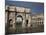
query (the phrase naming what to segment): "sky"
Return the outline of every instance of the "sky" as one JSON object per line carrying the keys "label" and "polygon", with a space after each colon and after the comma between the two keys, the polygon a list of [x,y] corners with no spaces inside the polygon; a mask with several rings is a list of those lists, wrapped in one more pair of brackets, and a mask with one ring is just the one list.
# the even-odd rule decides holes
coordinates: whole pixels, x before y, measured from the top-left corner
{"label": "sky", "polygon": [[11,5],[15,4],[16,6],[21,7],[30,8],[32,10],[32,14],[37,14],[44,13],[44,3],[32,2],[27,2],[21,1],[17,1],[9,0],[11,1],[6,0],[5,3],[7,5]]}

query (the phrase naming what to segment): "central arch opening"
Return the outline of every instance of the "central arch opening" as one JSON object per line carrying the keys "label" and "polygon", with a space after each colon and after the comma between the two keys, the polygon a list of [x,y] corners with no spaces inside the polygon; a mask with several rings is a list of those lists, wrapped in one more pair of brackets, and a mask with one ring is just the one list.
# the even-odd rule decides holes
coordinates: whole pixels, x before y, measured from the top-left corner
{"label": "central arch opening", "polygon": [[18,23],[22,23],[23,21],[23,17],[20,15],[19,14],[16,18],[16,22]]}
{"label": "central arch opening", "polygon": [[22,32],[22,27],[23,17],[21,15],[17,15],[16,18],[16,30],[17,34],[18,32]]}

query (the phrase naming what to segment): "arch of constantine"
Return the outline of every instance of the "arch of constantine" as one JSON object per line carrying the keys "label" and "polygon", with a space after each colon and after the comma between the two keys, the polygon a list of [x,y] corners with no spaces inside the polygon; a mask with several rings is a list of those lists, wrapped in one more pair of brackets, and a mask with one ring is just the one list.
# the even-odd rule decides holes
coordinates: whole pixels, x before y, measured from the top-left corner
{"label": "arch of constantine", "polygon": [[[31,28],[31,15],[30,17],[31,13],[31,9],[22,7],[10,6],[6,6],[6,11],[5,9],[6,13],[5,11],[6,15],[6,19],[8,20],[6,20],[8,31],[8,32],[12,33],[17,32],[32,32],[28,30],[30,29],[27,28]],[[27,31],[25,30],[28,29]]]}

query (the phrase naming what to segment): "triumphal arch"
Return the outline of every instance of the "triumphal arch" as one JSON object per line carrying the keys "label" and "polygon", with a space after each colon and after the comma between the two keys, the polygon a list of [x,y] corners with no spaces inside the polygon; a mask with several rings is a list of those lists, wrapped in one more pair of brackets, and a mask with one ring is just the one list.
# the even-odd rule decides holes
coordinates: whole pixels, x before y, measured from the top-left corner
{"label": "triumphal arch", "polygon": [[[15,33],[18,32],[16,33],[20,32],[32,32],[26,29],[29,28],[30,30],[31,26],[31,9],[22,7],[12,6],[6,6],[6,8],[5,12],[6,10],[5,15],[7,16],[5,16],[7,20],[6,20],[5,24],[6,22],[8,32],[13,33]],[[26,30],[27,30],[28,31],[26,31]]]}

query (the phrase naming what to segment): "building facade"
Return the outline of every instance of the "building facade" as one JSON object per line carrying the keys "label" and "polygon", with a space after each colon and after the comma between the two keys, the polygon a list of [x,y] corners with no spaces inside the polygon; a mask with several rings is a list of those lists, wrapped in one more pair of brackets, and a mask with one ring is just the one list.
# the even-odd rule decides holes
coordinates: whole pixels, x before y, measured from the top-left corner
{"label": "building facade", "polygon": [[[23,30],[24,33],[25,31],[26,33],[25,28],[27,28],[31,27],[31,18],[30,13],[31,15],[30,11],[31,13],[31,9],[26,8],[22,7],[10,6],[6,6],[6,13],[5,11],[6,18],[6,22],[5,23],[9,25],[7,25],[8,27],[8,31],[11,32],[22,32]],[[21,31],[21,30],[22,30],[22,31]]]}
{"label": "building facade", "polygon": [[[26,32],[37,32],[44,31],[44,14],[43,13],[34,15],[35,16],[32,16],[32,12],[31,9],[27,8],[14,6],[10,6],[6,5],[5,10],[6,11],[5,14],[5,20],[6,28],[6,32],[13,33],[18,33],[23,32],[21,33]],[[39,28],[39,29],[38,30],[38,28]]]}

